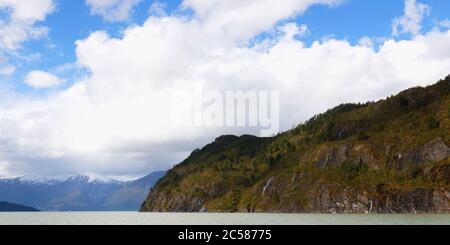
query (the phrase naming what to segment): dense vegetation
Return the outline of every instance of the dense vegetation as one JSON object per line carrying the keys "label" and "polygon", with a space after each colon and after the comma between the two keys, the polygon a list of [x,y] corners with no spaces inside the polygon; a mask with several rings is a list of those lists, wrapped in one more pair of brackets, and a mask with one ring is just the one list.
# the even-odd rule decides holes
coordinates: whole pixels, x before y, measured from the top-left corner
{"label": "dense vegetation", "polygon": [[142,211],[196,211],[261,212],[394,212],[402,213],[421,212],[450,212],[450,83],[450,76],[432,86],[413,88],[380,101],[363,104],[344,104],[317,116],[289,131],[270,138],[259,138],[252,136],[223,136],[201,149],[195,151],[184,161],[172,169],[155,186],[142,206]]}

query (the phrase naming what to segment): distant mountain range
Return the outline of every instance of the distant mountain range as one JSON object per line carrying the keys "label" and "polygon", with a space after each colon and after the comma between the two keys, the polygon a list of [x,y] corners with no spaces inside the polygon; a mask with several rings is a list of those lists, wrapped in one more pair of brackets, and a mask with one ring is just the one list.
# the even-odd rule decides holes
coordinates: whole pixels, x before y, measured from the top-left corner
{"label": "distant mountain range", "polygon": [[189,212],[203,211],[230,212],[369,213],[450,213],[450,76],[431,86],[412,88],[380,101],[361,104],[343,104],[318,115],[290,130],[273,137],[261,138],[250,136],[223,136],[202,148],[194,151],[188,158],[168,172],[151,191],[140,211]]}
{"label": "distant mountain range", "polygon": [[63,179],[31,180],[24,178],[20,178],[0,179],[0,201],[4,201],[14,203],[31,206],[44,211],[133,211],[137,210],[151,188],[165,173],[164,171],[157,171],[137,180],[131,181],[119,181],[89,174],[90,175],[78,175]]}
{"label": "distant mountain range", "polygon": [[31,212],[40,211],[36,209],[31,207],[25,206],[18,204],[11,203],[7,202],[0,202],[0,212]]}

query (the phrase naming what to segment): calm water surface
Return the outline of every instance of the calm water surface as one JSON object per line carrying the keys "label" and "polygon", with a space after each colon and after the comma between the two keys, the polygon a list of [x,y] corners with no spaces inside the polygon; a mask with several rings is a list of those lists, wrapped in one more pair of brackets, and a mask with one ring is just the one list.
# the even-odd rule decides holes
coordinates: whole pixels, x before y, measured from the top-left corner
{"label": "calm water surface", "polygon": [[406,224],[417,225],[421,224],[430,225],[438,225],[445,224],[450,225],[450,215],[343,215],[321,214],[216,214],[194,213],[148,213],[126,212],[37,212],[35,213],[0,213],[0,225],[5,225],[9,224],[18,225],[33,225],[37,224],[64,225],[80,225],[84,224],[91,225],[196,225],[207,225],[211,224],[224,225],[288,225],[325,225],[329,224],[348,225],[395,225]]}

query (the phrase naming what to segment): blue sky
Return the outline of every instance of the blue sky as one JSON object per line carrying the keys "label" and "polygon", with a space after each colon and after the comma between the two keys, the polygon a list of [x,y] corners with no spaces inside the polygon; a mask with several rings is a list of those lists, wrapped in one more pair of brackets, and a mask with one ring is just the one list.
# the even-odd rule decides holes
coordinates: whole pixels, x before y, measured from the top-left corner
{"label": "blue sky", "polygon": [[[9,84],[9,87],[12,83],[16,91],[33,94],[46,94],[52,90],[37,91],[23,84],[23,78],[31,70],[49,70],[66,79],[67,83],[61,88],[65,88],[85,74],[86,70],[60,69],[63,65],[76,63],[75,41],[86,38],[93,32],[99,30],[105,30],[113,37],[120,37],[123,30],[132,25],[142,25],[150,15],[149,9],[155,1],[145,0],[140,2],[132,11],[129,19],[122,21],[107,21],[98,15],[93,15],[88,5],[82,0],[56,1],[56,10],[43,21],[38,24],[49,27],[49,34],[41,40],[33,40],[25,42],[20,50],[16,51],[21,56],[27,56],[26,60],[18,58],[13,55],[9,57],[10,63],[14,64],[19,69],[12,75],[1,78]],[[383,39],[392,38],[398,40],[411,38],[410,34],[405,34],[397,36],[392,36],[392,20],[403,13],[404,0],[346,0],[343,4],[336,6],[313,5],[303,14],[289,19],[290,22],[293,18],[298,24],[306,24],[309,29],[309,34],[300,38],[307,44],[327,38],[345,39],[354,44],[358,42],[364,36]],[[449,18],[450,2],[445,0],[421,0],[420,2],[431,6],[431,15],[424,19],[422,26],[424,32],[431,30],[439,22]],[[167,14],[180,13],[181,0],[159,0],[158,2],[164,4]]]}
{"label": "blue sky", "polygon": [[[14,87],[19,91],[29,93],[44,93],[49,91],[36,91],[22,83],[23,77],[31,70],[37,69],[44,70],[53,70],[68,79],[69,84],[84,74],[85,71],[61,71],[56,68],[63,65],[76,62],[75,41],[86,38],[91,33],[98,30],[105,30],[112,36],[120,37],[122,31],[131,25],[141,25],[149,16],[149,10],[154,1],[145,0],[139,3],[134,9],[128,20],[115,22],[106,21],[100,16],[91,14],[89,6],[82,0],[75,0],[71,1],[57,1],[56,10],[39,24],[48,26],[50,30],[47,37],[40,40],[33,40],[24,43],[22,49],[18,51],[22,56],[35,56],[31,60],[25,61],[21,58],[10,57],[10,62],[18,66],[17,72],[12,76],[2,78],[9,83],[14,83]],[[398,40],[411,38],[409,34],[397,36],[392,36],[392,20],[403,13],[404,0],[347,0],[344,4],[334,7],[319,5],[311,6],[305,13],[294,18],[297,23],[309,25],[309,35],[302,37],[302,41],[308,44],[321,39],[331,37],[347,40],[352,43],[357,43],[361,37],[366,36],[373,38],[393,38]],[[421,0],[420,2],[431,6],[431,15],[426,18],[423,23],[423,32],[431,30],[437,23],[449,17],[450,2],[445,0]],[[159,2],[164,4],[166,12],[170,14],[179,11],[181,0],[160,0]]]}
{"label": "blue sky", "polygon": [[142,176],[153,170],[167,168],[180,161],[194,149],[208,143],[220,134],[241,134],[258,132],[259,128],[198,126],[185,128],[172,125],[170,112],[176,110],[170,100],[177,92],[200,86],[221,93],[228,91],[276,91],[280,93],[279,114],[273,121],[279,123],[276,132],[286,130],[316,114],[344,102],[362,102],[381,99],[413,86],[431,84],[450,73],[450,0],[245,0],[192,0],[37,0],[0,1],[0,177],[23,175],[50,176],[88,172],[111,176]]}

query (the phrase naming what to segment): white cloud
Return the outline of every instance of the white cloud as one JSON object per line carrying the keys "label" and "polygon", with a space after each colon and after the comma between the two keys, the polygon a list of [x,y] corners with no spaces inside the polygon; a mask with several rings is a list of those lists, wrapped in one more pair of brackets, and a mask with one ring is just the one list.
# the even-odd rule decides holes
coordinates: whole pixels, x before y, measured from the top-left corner
{"label": "white cloud", "polygon": [[143,0],[86,0],[86,4],[91,8],[91,13],[95,15],[101,15],[104,20],[112,22],[117,21],[124,21],[129,19],[134,7],[135,7]]}
{"label": "white cloud", "polygon": [[22,43],[30,39],[37,39],[42,37],[46,35],[48,31],[48,29],[44,27],[35,27],[31,25],[24,23],[0,23],[0,48],[8,50],[15,50],[21,47]]}
{"label": "white cloud", "polygon": [[360,38],[358,43],[360,46],[369,47],[367,48],[372,48],[374,45],[374,41],[370,38],[366,36],[365,36],[361,38]]}
{"label": "white cloud", "polygon": [[48,28],[36,25],[36,22],[43,21],[47,15],[53,12],[55,7],[53,1],[54,0],[0,0],[0,13],[2,13],[0,20],[0,49],[11,50],[15,50],[21,47],[21,44],[25,41],[42,37],[47,34]]}
{"label": "white cloud", "polygon": [[154,1],[150,7],[148,12],[149,12],[150,15],[162,16],[166,16],[167,14],[165,8],[166,10],[166,4],[162,2],[156,1]]}
{"label": "white cloud", "polygon": [[442,20],[439,24],[440,26],[446,28],[450,28],[450,20],[448,19],[444,19],[446,20]]}
{"label": "white cloud", "polygon": [[[195,148],[224,133],[251,133],[253,128],[175,127],[171,121],[173,106],[171,102],[172,95],[178,91],[187,91],[195,85],[201,85],[206,89],[218,91],[239,90],[278,90],[280,94],[282,130],[287,129],[317,113],[344,102],[362,102],[379,99],[412,86],[430,84],[447,75],[450,69],[450,31],[442,32],[436,30],[407,40],[386,40],[376,49],[364,42],[355,46],[344,40],[330,39],[307,46],[294,36],[307,32],[307,27],[288,22],[279,27],[275,23],[293,16],[297,11],[280,14],[264,25],[246,23],[260,21],[249,17],[235,23],[218,12],[217,17],[228,21],[207,17],[214,11],[207,1],[188,1],[184,4],[199,8],[197,17],[191,18],[180,16],[152,16],[141,26],[130,26],[120,38],[112,38],[104,32],[95,32],[85,39],[77,41],[76,53],[79,65],[89,70],[91,75],[67,89],[43,99],[17,98],[9,99],[10,103],[0,103],[0,160],[15,164],[14,172],[30,172],[48,175],[71,172],[93,172],[105,175],[136,174],[165,167],[175,163]],[[239,44],[265,30],[277,33],[249,47]],[[269,13],[272,5],[264,5],[269,9],[260,9],[260,5],[255,5],[255,12],[245,8],[244,14],[255,15],[260,12]],[[232,7],[218,3],[218,8],[233,13],[237,7],[230,1]],[[212,26],[217,25],[216,20],[228,27],[210,32]],[[312,4],[313,1],[294,1]]]}
{"label": "white cloud", "polygon": [[392,34],[395,36],[402,34],[406,34],[417,35],[421,33],[422,26],[422,22],[425,16],[429,15],[431,11],[431,7],[425,4],[420,3],[415,0],[405,0],[404,15],[395,19],[392,24]]}
{"label": "white cloud", "polygon": [[7,65],[5,66],[0,66],[0,75],[9,75],[13,74],[16,70],[16,67],[15,67],[11,65]]}
{"label": "white cloud", "polygon": [[283,0],[280,5],[280,0],[230,0],[226,1],[220,0],[186,0],[182,2],[184,7],[193,9],[204,30],[217,35],[217,36],[224,35],[234,40],[246,41],[254,35],[272,28],[278,21],[288,19],[296,15],[301,14],[308,9],[311,5],[318,4],[322,4],[332,6],[342,3],[344,0]]}
{"label": "white cloud", "polygon": [[64,83],[64,80],[59,79],[58,77],[52,74],[42,71],[38,70],[34,70],[34,71],[29,72],[24,81],[27,85],[37,89],[49,88],[56,87]]}
{"label": "white cloud", "polygon": [[298,25],[295,23],[288,23],[284,25],[283,25],[278,28],[284,35],[285,33],[285,37],[291,38],[295,38],[297,36],[303,36],[309,33],[309,31],[307,25]]}
{"label": "white cloud", "polygon": [[11,10],[11,19],[15,21],[28,21],[33,23],[37,21],[43,21],[47,15],[53,11],[55,7],[52,0],[0,0],[0,8],[7,8]]}

